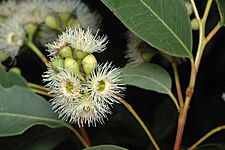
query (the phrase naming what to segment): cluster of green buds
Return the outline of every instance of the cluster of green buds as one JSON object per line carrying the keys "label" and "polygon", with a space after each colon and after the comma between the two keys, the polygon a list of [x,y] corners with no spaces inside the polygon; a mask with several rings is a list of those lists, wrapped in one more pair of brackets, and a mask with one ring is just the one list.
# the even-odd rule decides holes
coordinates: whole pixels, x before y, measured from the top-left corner
{"label": "cluster of green buds", "polygon": [[97,65],[97,61],[94,55],[93,54],[89,54],[80,50],[77,50],[73,48],[68,45],[67,47],[66,45],[57,50],[59,55],[59,57],[57,58],[55,58],[51,60],[51,67],[57,72],[59,71],[58,68],[63,68],[70,71],[74,74],[78,74],[82,76],[90,75],[91,72],[95,69]]}

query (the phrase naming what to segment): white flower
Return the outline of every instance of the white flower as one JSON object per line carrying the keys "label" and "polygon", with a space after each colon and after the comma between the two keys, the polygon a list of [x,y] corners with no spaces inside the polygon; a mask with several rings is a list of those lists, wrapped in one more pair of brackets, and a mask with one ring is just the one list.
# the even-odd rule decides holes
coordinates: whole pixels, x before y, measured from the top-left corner
{"label": "white flower", "polygon": [[121,92],[122,93],[125,89],[125,88],[124,84],[121,82],[120,73],[121,73],[120,69],[112,67],[111,64],[112,63],[104,63],[106,64],[98,65],[96,68],[91,74],[89,78],[89,80],[87,84],[88,88],[88,92],[89,92],[92,99],[97,102],[110,104],[110,105],[114,103],[114,102],[118,102],[118,96],[122,96]]}
{"label": "white flower", "polygon": [[6,1],[2,1],[0,5],[0,11],[1,9],[0,14],[0,16],[7,17],[11,16],[13,14],[18,11],[18,9],[17,2],[14,0],[10,0]]}
{"label": "white flower", "polygon": [[7,55],[13,58],[18,54],[19,50],[24,43],[26,33],[24,29],[21,25],[20,18],[14,17],[10,17],[3,22],[5,23],[0,24],[0,50]]}
{"label": "white flower", "polygon": [[75,10],[75,14],[81,27],[86,28],[84,29],[90,28],[95,32],[96,32],[100,24],[102,19],[97,13],[98,12],[91,12],[91,11],[84,3],[80,3],[78,7]]}
{"label": "white flower", "polygon": [[79,124],[77,125],[84,127],[82,126],[87,125],[89,128],[92,124],[92,126],[96,127],[96,123],[98,122],[102,124],[104,123],[104,119],[107,119],[107,114],[111,114],[111,112],[108,106],[104,104],[95,102],[88,96],[84,96],[82,99],[77,102],[74,103],[68,107],[63,119],[68,120],[68,122],[73,122]]}
{"label": "white flower", "polygon": [[99,52],[99,53],[105,50],[106,48],[107,40],[107,36],[101,36],[103,37],[98,36],[98,32],[94,35],[92,35],[91,31],[89,28],[86,30],[81,29],[79,26],[77,27],[70,28],[72,27],[67,28],[65,32],[64,32],[58,37],[57,41],[46,45],[48,48],[47,50],[50,54],[50,56],[53,56],[57,54],[57,50],[59,50],[65,46],[65,45],[74,48],[74,50],[79,50],[88,53]]}
{"label": "white flower", "polygon": [[79,27],[67,28],[66,30],[63,34],[59,36],[59,40],[61,41],[65,41],[65,42],[70,44],[70,46],[74,48],[76,50],[80,50],[84,52],[90,53],[97,52],[99,53],[105,50],[106,48],[106,44],[108,43],[107,38],[107,36],[103,35],[102,37],[98,35],[98,30],[97,33],[94,35],[92,34],[91,29],[84,30],[78,26]]}
{"label": "white flower", "polygon": [[54,12],[68,12],[72,13],[78,6],[80,2],[80,0],[50,0],[48,1],[47,2],[47,6]]}
{"label": "white flower", "polygon": [[21,12],[22,13],[26,14],[28,16],[27,20],[30,20],[34,22],[34,21],[39,24],[43,22],[44,22],[45,18],[48,14],[50,10],[48,9],[47,5],[47,1],[45,0],[23,0],[23,2],[22,0],[20,4],[19,2],[19,6],[18,6]]}
{"label": "white flower", "polygon": [[145,62],[146,60],[145,60],[146,58],[142,56],[144,55],[142,54],[147,55],[147,57],[147,62],[149,58],[148,57],[154,53],[153,50],[150,45],[149,45],[135,35],[131,32],[129,32],[131,31],[127,32],[127,51],[125,53],[125,58],[127,58],[129,63],[133,65],[139,65]]}

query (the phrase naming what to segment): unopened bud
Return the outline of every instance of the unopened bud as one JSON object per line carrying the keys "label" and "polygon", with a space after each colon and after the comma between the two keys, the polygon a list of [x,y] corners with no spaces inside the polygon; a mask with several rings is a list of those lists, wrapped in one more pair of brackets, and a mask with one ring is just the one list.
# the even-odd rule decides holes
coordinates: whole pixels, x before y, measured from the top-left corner
{"label": "unopened bud", "polygon": [[82,64],[83,69],[86,74],[88,75],[95,69],[97,65],[97,61],[94,56],[95,55],[90,54],[88,55],[83,59]]}
{"label": "unopened bud", "polygon": [[59,52],[59,55],[64,58],[73,58],[73,56],[71,48],[69,46],[65,46],[67,47],[63,47]]}
{"label": "unopened bud", "polygon": [[66,23],[68,20],[71,14],[67,12],[62,12],[58,14],[60,15],[59,16],[64,23]]}
{"label": "unopened bud", "polygon": [[193,30],[199,30],[199,24],[197,19],[195,18],[191,20],[191,26]]}
{"label": "unopened bud", "polygon": [[70,18],[67,23],[67,26],[75,26],[80,25],[80,23],[77,19],[71,18]]}
{"label": "unopened bud", "polygon": [[48,15],[45,19],[45,25],[52,29],[60,30],[61,29],[60,26],[58,22],[54,16]]}
{"label": "unopened bud", "polygon": [[79,74],[79,66],[76,60],[75,60],[71,58],[66,58],[64,62],[64,68],[71,71],[71,72],[75,74]]}
{"label": "unopened bud", "polygon": [[146,51],[141,53],[143,61],[146,62],[150,62],[154,54],[155,53],[148,52]]}
{"label": "unopened bud", "polygon": [[76,58],[80,60],[81,60],[89,54],[80,50],[76,50],[75,53]]}
{"label": "unopened bud", "polygon": [[59,59],[54,59],[51,61],[51,65],[52,69],[56,71],[56,72],[60,71],[57,69],[60,68],[58,67],[63,68],[64,62],[64,61],[65,60],[61,59],[57,58]]}

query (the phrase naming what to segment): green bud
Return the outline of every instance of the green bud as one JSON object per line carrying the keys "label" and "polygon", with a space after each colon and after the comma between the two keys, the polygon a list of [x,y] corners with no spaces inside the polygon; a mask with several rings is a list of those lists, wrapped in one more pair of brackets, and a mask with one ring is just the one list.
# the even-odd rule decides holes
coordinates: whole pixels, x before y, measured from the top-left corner
{"label": "green bud", "polygon": [[59,13],[59,16],[60,18],[64,23],[67,22],[71,14],[67,12],[63,12]]}
{"label": "green bud", "polygon": [[61,30],[60,24],[59,23],[55,17],[50,15],[48,15],[45,19],[45,25],[52,29]]}
{"label": "green bud", "polygon": [[51,66],[53,69],[54,70],[57,72],[58,72],[58,67],[59,67],[63,68],[64,60],[59,58],[57,59],[53,59],[51,62]]}
{"label": "green bud", "polygon": [[70,18],[67,23],[67,26],[75,26],[80,25],[80,23],[77,19],[71,18]]}
{"label": "green bud", "polygon": [[77,61],[72,58],[66,58],[64,62],[64,68],[71,71],[71,72],[75,74],[79,74],[79,66],[77,62]]}
{"label": "green bud", "polygon": [[21,75],[21,71],[20,68],[16,67],[13,67],[9,69],[9,72],[12,72],[16,74]]}
{"label": "green bud", "polygon": [[64,58],[73,58],[73,56],[71,48],[69,46],[65,46],[67,47],[63,47],[59,52],[59,55]]}
{"label": "green bud", "polygon": [[154,55],[155,54],[147,51],[145,51],[141,53],[142,57],[142,58],[144,61],[145,62],[150,62],[152,58]]}
{"label": "green bud", "polygon": [[76,50],[75,53],[76,58],[81,60],[89,54],[80,50]]}
{"label": "green bud", "polygon": [[88,55],[83,59],[82,64],[83,69],[86,74],[88,75],[95,69],[97,65],[97,61],[94,56],[95,55],[90,54]]}
{"label": "green bud", "polygon": [[0,62],[4,62],[5,60],[9,58],[10,57],[1,51],[0,52]]}
{"label": "green bud", "polygon": [[199,24],[197,19],[195,18],[191,20],[191,26],[193,30],[199,30]]}

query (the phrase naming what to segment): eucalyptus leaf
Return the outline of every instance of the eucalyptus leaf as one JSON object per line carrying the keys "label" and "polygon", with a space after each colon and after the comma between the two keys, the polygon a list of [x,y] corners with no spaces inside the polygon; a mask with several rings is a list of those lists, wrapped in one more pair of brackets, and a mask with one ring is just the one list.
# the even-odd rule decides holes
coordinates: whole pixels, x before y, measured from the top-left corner
{"label": "eucalyptus leaf", "polygon": [[218,0],[216,1],[217,3],[220,15],[221,20],[220,20],[223,25],[225,26],[225,1],[223,0]]}
{"label": "eucalyptus leaf", "polygon": [[1,120],[0,127],[0,137],[9,136],[11,136],[21,134],[29,128],[35,125],[45,125],[51,128],[54,128],[62,126],[64,124],[59,120],[57,119],[57,115],[53,113],[53,112],[47,101],[41,97],[35,94],[27,89],[22,87],[16,86],[6,89],[0,86],[0,122]]}
{"label": "eucalyptus leaf", "polygon": [[119,19],[123,22],[125,26],[146,42],[157,49],[170,55],[182,57],[187,57],[192,58],[192,33],[191,29],[190,20],[183,0],[101,0]]}
{"label": "eucalyptus leaf", "polygon": [[7,72],[3,70],[1,71],[0,72],[0,85],[6,88],[12,87],[13,85],[17,85],[25,87],[27,86],[26,81],[23,77],[19,75],[12,72]]}
{"label": "eucalyptus leaf", "polygon": [[49,150],[54,148],[62,142],[67,138],[69,137],[70,133],[66,128],[56,128],[54,129],[50,129],[44,132],[39,134],[39,135],[31,137],[27,142],[24,142],[24,143],[17,146],[17,149],[24,150]]}
{"label": "eucalyptus leaf", "polygon": [[98,145],[100,146],[96,146],[88,148],[82,149],[85,150],[128,150],[128,149],[121,147],[113,145]]}
{"label": "eucalyptus leaf", "polygon": [[172,83],[171,78],[167,71],[165,70],[161,67],[157,65],[153,64],[146,63],[139,66],[128,66],[122,69],[122,76],[123,82],[124,82],[128,85],[132,85],[138,87],[148,90],[150,90],[155,91],[160,93],[169,94],[171,93],[171,89]]}

